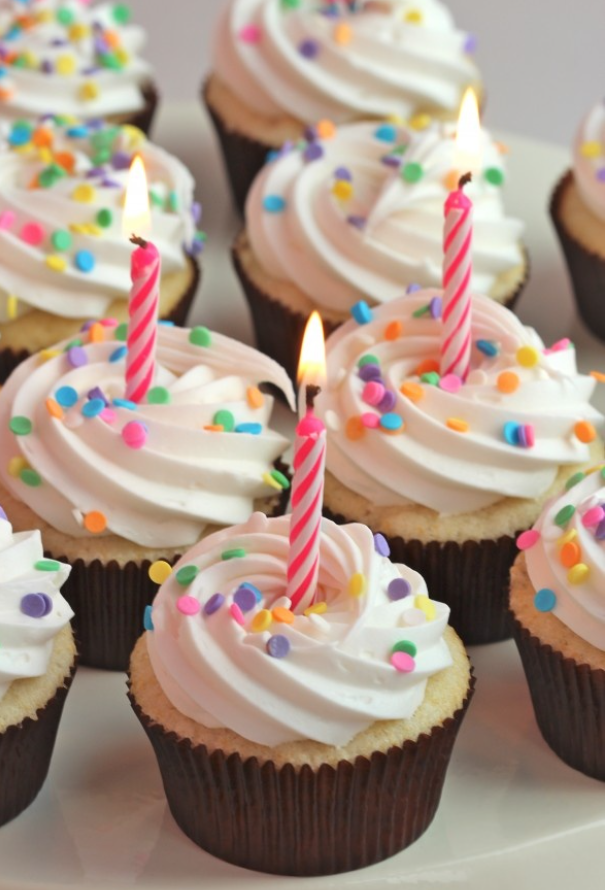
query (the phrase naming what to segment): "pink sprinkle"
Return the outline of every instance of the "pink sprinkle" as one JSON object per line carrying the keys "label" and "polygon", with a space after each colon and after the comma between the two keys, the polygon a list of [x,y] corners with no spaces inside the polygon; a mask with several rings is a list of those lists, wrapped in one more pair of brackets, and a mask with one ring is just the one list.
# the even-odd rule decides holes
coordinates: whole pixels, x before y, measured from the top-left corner
{"label": "pink sprinkle", "polygon": [[449,393],[456,393],[461,389],[463,382],[459,376],[455,374],[446,374],[439,380],[439,388]]}
{"label": "pink sprinkle", "polygon": [[568,349],[571,342],[569,338],[563,338],[552,345],[549,351],[554,352],[562,351]]}
{"label": "pink sprinkle", "polygon": [[416,666],[414,658],[406,652],[395,652],[391,657],[391,664],[396,670],[402,673],[409,673],[413,672]]}
{"label": "pink sprinkle", "polygon": [[368,404],[376,406],[381,402],[384,397],[386,389],[382,383],[375,381],[371,381],[365,384],[362,396],[363,400]]}
{"label": "pink sprinkle", "polygon": [[236,603],[232,603],[229,610],[231,615],[236,622],[241,626],[245,626],[245,619],[241,609]]}
{"label": "pink sprinkle", "polygon": [[28,244],[33,246],[37,246],[44,240],[45,234],[45,230],[39,223],[33,222],[25,223],[21,230],[21,239]]}
{"label": "pink sprinkle", "polygon": [[194,616],[200,612],[201,607],[199,602],[193,597],[185,595],[181,597],[177,600],[176,607],[183,615]]}
{"label": "pink sprinkle", "polygon": [[13,224],[17,215],[13,211],[9,210],[6,210],[0,213],[0,230],[6,230],[10,228]]}
{"label": "pink sprinkle", "polygon": [[109,328],[117,327],[118,325],[118,320],[114,318],[105,318],[101,320],[100,321],[101,325],[105,327],[111,327]]}
{"label": "pink sprinkle", "polygon": [[582,522],[585,527],[590,527],[599,524],[605,517],[605,510],[600,506],[596,506],[586,511],[582,518]]}
{"label": "pink sprinkle", "polygon": [[524,427],[525,431],[525,435],[526,447],[530,448],[535,446],[535,427],[531,424],[526,424]]}
{"label": "pink sprinkle", "polygon": [[516,544],[519,550],[524,551],[533,547],[539,540],[541,536],[539,531],[535,529],[530,529],[520,534],[516,540]]}
{"label": "pink sprinkle", "polygon": [[108,424],[112,424],[116,421],[117,415],[116,411],[110,407],[106,407],[100,414],[101,419]]}
{"label": "pink sprinkle", "polygon": [[363,426],[369,429],[375,429],[379,427],[380,423],[380,416],[369,412],[365,413],[361,416],[361,419]]}
{"label": "pink sprinkle", "polygon": [[138,421],[130,421],[122,428],[122,438],[127,446],[134,449],[140,449],[145,445],[147,438],[147,430],[144,424]]}
{"label": "pink sprinkle", "polygon": [[250,24],[245,26],[240,30],[239,35],[240,38],[244,43],[255,44],[260,42],[262,35],[261,28],[254,24]]}

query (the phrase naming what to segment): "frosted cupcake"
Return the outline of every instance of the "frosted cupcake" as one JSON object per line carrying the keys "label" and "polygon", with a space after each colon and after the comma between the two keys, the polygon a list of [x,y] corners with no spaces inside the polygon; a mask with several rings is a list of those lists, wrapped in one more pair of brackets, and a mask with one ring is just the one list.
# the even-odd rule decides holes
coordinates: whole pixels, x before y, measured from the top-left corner
{"label": "frosted cupcake", "polygon": [[327,469],[324,502],[327,515],[342,521],[361,521],[388,539],[394,559],[419,571],[452,611],[451,623],[467,644],[488,642],[504,638],[510,634],[507,606],[509,572],[516,555],[517,534],[532,527],[546,501],[584,464],[603,451],[595,429],[604,418],[589,404],[596,381],[577,372],[575,350],[567,340],[547,350],[535,331],[525,327],[511,312],[482,296],[472,297],[472,347],[470,371],[464,384],[456,375],[439,376],[439,358],[443,331],[440,290],[420,291],[372,310],[358,306],[358,318],[340,327],[327,342],[328,382],[317,401],[317,410],[328,427]]}
{"label": "frosted cupcake", "polygon": [[[402,295],[408,286],[439,287],[442,279],[444,202],[458,182],[454,124],[429,123],[421,130],[387,124],[363,123],[324,132],[295,147],[286,148],[257,176],[246,206],[246,230],[238,237],[234,252],[236,267],[251,307],[259,347],[284,365],[293,376],[306,321],[311,311],[318,308],[329,331],[350,317],[350,310],[360,299],[377,306]],[[506,175],[502,146],[483,131],[481,135],[482,168],[466,190],[474,205],[473,289],[511,307],[521,292],[527,273],[527,261],[521,242],[523,225],[506,214],[502,193]]]}
{"label": "frosted cupcake", "polygon": [[131,245],[122,230],[124,195],[130,162],[135,153],[141,155],[149,175],[153,238],[162,256],[160,317],[183,324],[200,280],[196,257],[203,247],[203,234],[196,230],[201,208],[194,201],[194,182],[188,170],[176,158],[151,143],[137,129],[100,123],[71,125],[47,118],[35,124],[20,121],[5,128],[6,140],[0,151],[0,379],[5,379],[15,365],[29,355],[77,333],[85,320],[112,317],[121,322],[128,318]]}
{"label": "frosted cupcake", "polygon": [[314,0],[231,0],[223,11],[214,43],[213,71],[204,87],[204,100],[217,129],[236,203],[242,211],[247,191],[270,150],[303,137],[307,127],[325,119],[339,125],[357,120],[393,118],[422,120],[424,113],[455,120],[465,88],[471,85],[480,87],[479,73],[472,59],[475,39],[457,29],[449,10],[438,0],[389,0],[385,2],[319,3]]}
{"label": "frosted cupcake", "polygon": [[605,723],[605,553],[605,485],[603,468],[599,468],[587,475],[580,473],[570,479],[565,491],[546,506],[534,528],[521,537],[518,543],[523,551],[512,569],[510,602],[516,640],[526,673],[538,725],[545,740],[558,756],[571,766],[592,777],[605,781],[604,727]]}
{"label": "frosted cupcake", "polygon": [[605,338],[605,102],[600,102],[585,117],[578,131],[573,150],[573,166],[564,176],[555,189],[551,203],[551,214],[565,257],[580,315],[591,332],[601,339]]}
{"label": "frosted cupcake", "polygon": [[59,591],[69,574],[69,566],[44,558],[39,530],[14,533],[4,510],[0,510],[0,826],[14,818],[34,800],[45,780],[64,703],[74,673],[76,653],[69,622],[73,613]]}
{"label": "frosted cupcake", "polygon": [[150,65],[139,56],[146,36],[139,26],[132,24],[129,5],[122,3],[93,3],[78,0],[38,0],[24,3],[20,0],[4,0],[0,13],[0,120],[32,120],[49,113],[85,119],[107,118],[114,123],[129,123],[149,132],[158,99]]}
{"label": "frosted cupcake", "polygon": [[100,667],[123,668],[142,627],[143,612],[156,588],[147,573],[152,563],[160,575],[193,543],[218,527],[246,520],[254,508],[276,511],[289,481],[274,464],[290,443],[270,427],[273,398],[260,392],[259,383],[267,381],[283,391],[292,405],[292,389],[283,369],[255,350],[201,327],[191,330],[159,325],[154,385],[139,405],[125,399],[125,325],[117,328],[95,324],[82,334],[79,345],[64,342],[43,356],[34,356],[17,368],[0,393],[0,477],[3,489],[0,493],[17,529],[40,527],[45,551],[55,558],[65,558],[74,566],[64,592],[75,613],[82,662]]}
{"label": "frosted cupcake", "polygon": [[131,700],[157,755],[171,812],[184,832],[207,851],[237,865],[268,872],[299,875],[329,874],[360,868],[386,858],[412,843],[429,826],[437,807],[453,743],[472,692],[471,670],[463,645],[448,625],[448,607],[429,598],[423,579],[407,567],[390,563],[386,543],[360,524],[341,527],[322,521],[319,578],[314,603],[301,613],[292,611],[285,593],[290,517],[271,519],[256,513],[246,524],[218,532],[189,551],[159,591],[149,615],[149,630],[138,642],[131,660]]}

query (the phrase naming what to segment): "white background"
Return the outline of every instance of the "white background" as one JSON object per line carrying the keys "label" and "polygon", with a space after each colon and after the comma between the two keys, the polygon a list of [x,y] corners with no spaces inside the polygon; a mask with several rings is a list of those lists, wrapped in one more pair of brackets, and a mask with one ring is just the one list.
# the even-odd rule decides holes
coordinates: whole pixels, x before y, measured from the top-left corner
{"label": "white background", "polygon": [[[475,34],[479,42],[477,59],[484,76],[488,99],[486,121],[489,127],[568,145],[581,118],[591,105],[605,95],[605,0],[524,0],[447,0],[460,27]],[[182,99],[196,97],[204,72],[208,70],[214,20],[225,0],[129,0],[136,20],[146,27],[149,35],[148,57],[156,67],[158,82],[165,98]]]}

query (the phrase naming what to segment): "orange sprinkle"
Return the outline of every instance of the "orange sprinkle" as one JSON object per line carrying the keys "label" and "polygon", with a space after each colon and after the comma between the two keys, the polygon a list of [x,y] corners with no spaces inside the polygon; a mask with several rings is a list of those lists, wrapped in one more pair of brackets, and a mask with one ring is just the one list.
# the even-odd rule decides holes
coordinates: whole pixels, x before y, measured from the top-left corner
{"label": "orange sprinkle", "polygon": [[439,372],[440,368],[439,362],[434,359],[425,359],[416,367],[415,373],[417,376],[421,376],[424,374],[434,372]]}
{"label": "orange sprinkle", "polygon": [[400,391],[403,395],[411,400],[411,401],[416,402],[420,401],[425,395],[423,387],[419,384],[411,381],[407,381],[402,384]]}
{"label": "orange sprinkle", "polygon": [[590,374],[593,378],[602,383],[605,382],[605,373],[604,373],[597,371],[591,371]]}
{"label": "orange sprinkle", "polygon": [[336,125],[331,121],[327,119],[321,119],[316,125],[316,131],[319,138],[325,139],[329,139],[334,137],[337,131]]}
{"label": "orange sprinkle", "polygon": [[61,407],[56,401],[55,399],[48,397],[45,401],[45,405],[48,412],[50,416],[56,418],[60,420],[63,419],[64,415],[63,409]]}
{"label": "orange sprinkle", "polygon": [[355,416],[348,419],[345,428],[347,438],[354,441],[362,438],[365,434],[366,430],[360,417],[359,416]]}
{"label": "orange sprinkle", "polygon": [[597,435],[595,428],[589,421],[579,421],[574,427],[574,432],[577,438],[583,443],[587,444],[595,440]]}
{"label": "orange sprinkle", "polygon": [[28,185],[28,189],[37,189],[40,187],[39,184],[38,176],[36,174],[30,181]]}
{"label": "orange sprinkle", "polygon": [[402,335],[403,331],[403,326],[400,321],[394,320],[387,325],[384,332],[384,338],[389,341],[392,341],[397,339]]}
{"label": "orange sprinkle", "polygon": [[353,34],[351,27],[344,23],[336,24],[334,31],[334,40],[337,44],[342,46],[347,45],[351,42]]}
{"label": "orange sprinkle", "polygon": [[468,422],[458,418],[448,418],[446,422],[447,427],[452,430],[456,432],[463,433],[468,432],[469,428],[470,428]]}
{"label": "orange sprinkle", "polygon": [[89,337],[89,342],[96,343],[103,342],[105,338],[105,329],[103,325],[98,322],[94,322],[91,326],[88,331]]}
{"label": "orange sprinkle", "polygon": [[566,568],[571,568],[581,561],[581,547],[574,541],[565,543],[560,552],[560,558],[562,565]]}
{"label": "orange sprinkle", "polygon": [[73,154],[69,152],[59,152],[54,155],[54,160],[57,164],[63,168],[69,173],[73,173],[75,166],[75,158]]}
{"label": "orange sprinkle", "polygon": [[500,374],[497,380],[497,387],[500,392],[506,394],[511,394],[517,390],[520,384],[520,378],[515,372],[507,371]]}
{"label": "orange sprinkle", "polygon": [[509,146],[504,143],[496,141],[494,144],[499,153],[503,155],[507,155],[511,152]]}
{"label": "orange sprinkle", "polygon": [[87,513],[84,517],[84,526],[91,534],[98,534],[103,532],[107,526],[107,521],[105,515],[99,511],[94,511]]}
{"label": "orange sprinkle", "polygon": [[120,38],[119,34],[115,31],[108,30],[103,32],[103,39],[107,44],[111,48],[117,48],[120,44]]}
{"label": "orange sprinkle", "polygon": [[211,424],[203,426],[205,427],[202,428],[207,431],[214,432],[223,432],[224,430],[224,426],[220,424]]}
{"label": "orange sprinkle", "polygon": [[257,409],[261,408],[264,404],[265,398],[263,394],[258,388],[254,386],[249,386],[246,393],[248,405],[253,409]]}
{"label": "orange sprinkle", "polygon": [[457,189],[460,177],[460,174],[458,170],[453,169],[448,172],[444,178],[444,184],[447,191],[451,192]]}
{"label": "orange sprinkle", "polygon": [[287,624],[293,624],[295,616],[291,610],[284,607],[277,607],[272,610],[272,616],[275,621]]}
{"label": "orange sprinkle", "polygon": [[39,148],[52,146],[53,141],[53,136],[52,132],[45,128],[41,127],[34,132],[32,141],[34,145]]}
{"label": "orange sprinkle", "polygon": [[4,100],[4,101],[8,100],[12,98],[14,94],[14,90],[9,87],[0,87],[0,100]]}

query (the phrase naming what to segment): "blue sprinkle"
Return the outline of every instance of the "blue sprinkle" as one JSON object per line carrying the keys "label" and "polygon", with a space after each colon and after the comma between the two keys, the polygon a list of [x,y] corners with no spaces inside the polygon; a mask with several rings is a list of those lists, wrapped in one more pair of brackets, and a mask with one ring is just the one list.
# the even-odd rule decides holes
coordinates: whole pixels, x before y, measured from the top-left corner
{"label": "blue sprinkle", "polygon": [[95,267],[96,261],[94,256],[89,250],[81,250],[76,253],[74,260],[76,266],[80,271],[88,273],[92,271]]}
{"label": "blue sprinkle", "polygon": [[72,387],[68,386],[60,387],[55,394],[55,399],[60,406],[64,408],[71,408],[78,400],[78,392]]}
{"label": "blue sprinkle", "polygon": [[290,643],[287,637],[280,635],[274,635],[267,641],[267,651],[270,656],[278,659],[286,657],[289,653],[290,649]]}
{"label": "blue sprinkle", "polygon": [[213,614],[221,608],[225,601],[225,597],[220,593],[215,593],[207,602],[204,607],[204,613],[209,616]]}
{"label": "blue sprinkle", "polygon": [[286,206],[286,202],[284,198],[278,195],[267,195],[263,200],[262,206],[267,212],[274,213],[278,213],[283,212]]}
{"label": "blue sprinkle", "polygon": [[262,431],[262,425],[259,423],[241,423],[235,427],[235,433],[246,433],[254,435],[259,435]]}
{"label": "blue sprinkle", "polygon": [[392,431],[396,431],[402,428],[403,424],[403,420],[399,415],[392,413],[385,413],[381,419],[380,424],[385,430]]}
{"label": "blue sprinkle", "polygon": [[257,603],[260,603],[262,599],[262,594],[260,590],[256,586],[249,582],[243,582],[239,587],[244,587],[250,590],[254,593]]}
{"label": "blue sprinkle", "polygon": [[266,159],[266,163],[268,164],[276,160],[280,157],[280,151],[276,149],[271,149],[267,154]]}
{"label": "blue sprinkle", "polygon": [[143,623],[144,629],[147,631],[154,631],[154,627],[152,617],[152,605],[147,605],[144,610]]}
{"label": "blue sprinkle", "polygon": [[553,610],[556,605],[557,600],[555,592],[551,589],[547,588],[541,588],[535,595],[534,600],[534,604],[537,610],[541,612],[549,612]]}
{"label": "blue sprinkle", "polygon": [[518,434],[519,424],[512,421],[510,421],[504,424],[503,433],[505,441],[509,444],[514,446],[518,445]]}
{"label": "blue sprinkle", "polygon": [[85,403],[82,407],[82,414],[88,418],[93,418],[97,416],[105,409],[106,405],[104,399],[96,398]]}
{"label": "blue sprinkle", "polygon": [[137,404],[127,399],[118,398],[113,400],[114,406],[119,407],[125,408],[125,409],[133,411],[137,410]]}
{"label": "blue sprinkle", "polygon": [[496,357],[499,353],[499,348],[497,344],[491,341],[481,339],[476,341],[476,345],[477,349],[489,357]]}
{"label": "blue sprinkle", "polygon": [[15,126],[11,131],[8,140],[11,145],[20,146],[27,144],[31,138],[31,128],[24,126]]}
{"label": "blue sprinkle", "polygon": [[70,128],[65,132],[68,137],[76,139],[85,138],[89,135],[87,126],[75,126]]}
{"label": "blue sprinkle", "polygon": [[384,124],[375,129],[374,135],[377,140],[391,143],[396,141],[397,137],[397,130],[395,126],[388,124]]}
{"label": "blue sprinkle", "polygon": [[110,356],[109,361],[112,362],[116,362],[124,358],[127,354],[127,346],[120,346],[114,350]]}
{"label": "blue sprinkle", "polygon": [[382,534],[378,533],[374,535],[374,545],[376,552],[380,555],[385,557],[389,557],[391,552],[388,542]]}
{"label": "blue sprinkle", "polygon": [[175,322],[168,319],[162,319],[158,320],[157,324],[164,327],[173,327],[175,326]]}
{"label": "blue sprinkle", "polygon": [[358,324],[362,325],[367,324],[372,321],[373,317],[372,311],[366,302],[362,300],[355,304],[351,309],[351,314]]}

